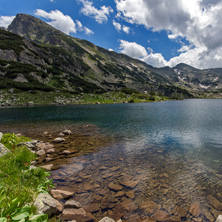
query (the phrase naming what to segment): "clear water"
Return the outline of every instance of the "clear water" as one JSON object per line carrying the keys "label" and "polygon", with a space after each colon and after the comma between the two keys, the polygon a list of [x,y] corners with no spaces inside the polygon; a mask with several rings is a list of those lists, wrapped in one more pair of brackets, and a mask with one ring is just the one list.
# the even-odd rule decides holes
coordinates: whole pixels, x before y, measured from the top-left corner
{"label": "clear water", "polygon": [[[158,210],[162,210],[171,216],[175,216],[174,209],[179,206],[188,211],[192,203],[196,202],[200,205],[201,211],[200,217],[204,221],[213,221],[220,212],[206,199],[210,195],[222,202],[221,190],[222,186],[222,100],[192,99],[194,100],[173,101],[154,103],[126,104],[56,106],[46,107],[20,108],[0,109],[0,131],[4,131],[4,126],[29,124],[31,126],[47,123],[51,126],[55,124],[93,124],[99,127],[106,134],[118,138],[115,143],[107,146],[97,152],[74,159],[72,164],[64,166],[63,168],[53,172],[54,177],[60,175],[66,180],[54,180],[58,186],[67,185],[79,191],[75,193],[75,198],[87,206],[98,201],[98,196],[102,196],[102,200],[99,200],[100,209],[92,213],[99,217],[116,213],[115,206],[129,198],[139,208],[131,210],[128,216],[121,218],[126,221],[143,221],[143,218],[155,217],[155,212],[147,213],[142,209],[141,204],[147,200],[151,200],[160,205]],[[117,191],[108,188],[111,182],[118,183],[125,178],[128,182],[139,181],[136,187],[131,188],[123,186],[122,192],[135,191],[135,196],[131,198],[125,196],[115,197],[106,209],[107,202],[115,196]],[[183,220],[193,220],[191,214],[187,213],[186,217],[180,215]],[[84,191],[84,187],[90,184],[93,186]],[[130,220],[130,215],[137,215],[135,219]],[[108,196],[101,194],[102,190],[106,191]],[[83,168],[76,167],[75,163],[79,163]],[[112,171],[117,165],[119,169]],[[161,175],[166,172],[167,176]]]}

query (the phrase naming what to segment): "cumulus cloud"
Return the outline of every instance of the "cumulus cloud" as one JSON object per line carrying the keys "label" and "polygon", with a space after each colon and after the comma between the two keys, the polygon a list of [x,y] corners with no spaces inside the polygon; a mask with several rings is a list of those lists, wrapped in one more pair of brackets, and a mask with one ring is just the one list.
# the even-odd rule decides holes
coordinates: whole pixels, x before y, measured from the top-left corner
{"label": "cumulus cloud", "polygon": [[42,17],[51,21],[47,23],[54,27],[60,30],[66,34],[75,33],[76,33],[76,25],[75,23],[71,17],[67,15],[65,15],[60,11],[59,10],[51,11],[49,13],[43,10],[39,9],[37,9],[35,13],[36,16]]}
{"label": "cumulus cloud", "polygon": [[8,27],[11,23],[15,17],[16,16],[0,16],[0,27],[3,27],[7,29]]}
{"label": "cumulus cloud", "polygon": [[90,35],[90,34],[94,34],[94,32],[88,28],[86,27],[84,27],[85,33],[85,34]]}
{"label": "cumulus cloud", "polygon": [[141,45],[137,43],[133,42],[129,42],[124,40],[120,40],[120,44],[119,46],[120,52],[125,54],[129,56],[134,58],[139,59],[155,67],[162,67],[167,65],[168,63],[160,53],[154,53],[152,49],[151,48],[147,48],[147,50]]}
{"label": "cumulus cloud", "polygon": [[144,47],[140,45],[135,42],[129,42],[124,40],[120,40],[120,47],[119,45],[120,52],[134,58],[139,59],[143,58],[143,57],[147,56],[147,52],[145,48]]}
{"label": "cumulus cloud", "polygon": [[128,34],[129,34],[130,28],[124,25],[123,26],[123,31]]}
{"label": "cumulus cloud", "polygon": [[122,25],[120,23],[116,22],[115,21],[114,19],[113,22],[113,26],[117,29],[115,30],[120,31],[122,29]]}
{"label": "cumulus cloud", "polygon": [[66,15],[65,15],[60,11],[59,10],[51,11],[49,13],[43,10],[39,9],[37,9],[35,13],[36,16],[42,17],[48,20],[49,20],[48,24],[63,32],[68,35],[68,34],[72,33],[76,33],[78,31],[84,31],[86,35],[94,34],[94,32],[88,28],[82,25],[82,23],[78,20],[76,20],[76,24],[70,16]]}
{"label": "cumulus cloud", "polygon": [[210,66],[214,67],[218,67],[218,61],[222,62],[221,57],[222,37],[221,39],[222,28],[221,24],[222,18],[222,2],[218,0],[169,0],[165,1],[159,0],[115,0],[118,13],[118,17],[125,19],[128,23],[143,25],[148,29],[154,31],[159,31],[164,30],[168,32],[168,38],[172,40],[182,37],[186,39],[193,47],[188,48],[182,45],[179,56],[171,59],[168,63],[169,65],[174,64],[175,61],[184,62],[182,59],[186,60],[188,64],[201,68],[205,68]]}
{"label": "cumulus cloud", "polygon": [[117,31],[119,31],[123,30],[125,33],[129,34],[130,28],[124,25],[122,25],[114,20],[113,21],[113,25]]}
{"label": "cumulus cloud", "polygon": [[110,6],[106,6],[104,5],[99,8],[101,9],[98,9],[94,7],[92,2],[87,0],[79,0],[83,5],[83,9],[82,7],[81,11],[84,15],[94,17],[97,22],[101,24],[102,23],[107,21],[108,19],[109,14],[113,12],[113,10]]}

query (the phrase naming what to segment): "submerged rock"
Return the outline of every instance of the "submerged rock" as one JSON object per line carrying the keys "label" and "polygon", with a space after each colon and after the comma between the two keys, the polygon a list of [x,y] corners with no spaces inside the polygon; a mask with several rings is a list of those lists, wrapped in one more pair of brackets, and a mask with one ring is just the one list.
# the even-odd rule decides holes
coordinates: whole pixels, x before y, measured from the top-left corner
{"label": "submerged rock", "polygon": [[210,195],[208,195],[207,198],[210,203],[210,205],[214,207],[216,209],[220,211],[222,210],[222,203],[217,200],[216,198]]}
{"label": "submerged rock", "polygon": [[199,216],[201,212],[199,203],[198,202],[194,202],[190,207],[189,211],[191,215],[195,216],[193,217],[198,217]]}
{"label": "submerged rock", "polygon": [[74,194],[74,191],[63,190],[59,189],[54,189],[50,191],[52,192],[51,193],[54,198],[59,199],[66,199],[70,197]]}
{"label": "submerged rock", "polygon": [[73,209],[71,208],[76,209],[82,208],[82,205],[78,202],[74,200],[69,200],[65,202],[65,204],[64,208],[68,208]]}
{"label": "submerged rock", "polygon": [[122,190],[123,188],[121,185],[113,183],[112,181],[108,186],[111,190],[118,191]]}

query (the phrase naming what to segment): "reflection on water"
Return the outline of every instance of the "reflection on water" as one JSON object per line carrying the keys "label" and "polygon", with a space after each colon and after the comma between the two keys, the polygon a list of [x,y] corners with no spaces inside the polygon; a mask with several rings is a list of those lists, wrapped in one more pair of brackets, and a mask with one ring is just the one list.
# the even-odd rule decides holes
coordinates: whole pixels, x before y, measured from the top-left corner
{"label": "reflection on water", "polygon": [[[126,221],[213,221],[222,212],[222,165],[221,161],[222,151],[222,117],[221,113],[222,107],[222,100],[186,100],[185,101],[143,104],[123,104],[88,106],[76,106],[11,109],[0,110],[0,131],[17,131],[43,140],[42,133],[47,130],[53,137],[45,139],[51,141],[62,129],[71,129],[75,135],[66,141],[65,148],[76,149],[82,147],[78,152],[82,151],[81,155],[73,155],[67,164],[51,173],[57,187],[66,186],[76,190],[73,198],[81,203],[85,209],[99,219],[105,216],[110,216],[116,220],[121,218]],[[88,128],[83,126],[87,124],[93,124]],[[57,149],[64,149],[58,145]],[[88,147],[84,152],[84,147]]]}

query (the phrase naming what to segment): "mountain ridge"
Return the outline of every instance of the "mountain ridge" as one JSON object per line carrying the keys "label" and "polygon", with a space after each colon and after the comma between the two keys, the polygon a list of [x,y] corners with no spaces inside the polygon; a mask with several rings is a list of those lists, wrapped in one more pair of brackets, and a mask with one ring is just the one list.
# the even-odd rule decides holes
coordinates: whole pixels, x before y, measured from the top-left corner
{"label": "mountain ridge", "polygon": [[[67,90],[71,92],[97,92],[118,91],[125,88],[136,90],[144,94],[158,94],[172,98],[184,98],[197,97],[203,94],[210,93],[218,93],[218,90],[222,89],[222,84],[219,78],[222,69],[216,69],[200,70],[192,67],[188,69],[183,68],[185,64],[179,64],[172,68],[168,67],[156,68],[149,65],[140,60],[134,59],[126,55],[110,51],[95,45],[87,40],[83,40],[69,36],[54,28],[43,21],[30,15],[22,14],[18,14],[8,28],[9,32],[17,35],[15,36],[10,36],[8,40],[7,46],[3,46],[4,37],[0,38],[0,59],[4,61],[8,61],[16,63],[32,65],[41,75],[36,72],[19,73],[21,79],[21,74],[24,76],[23,81],[33,81],[55,90]],[[19,80],[18,72],[8,76],[5,71],[3,77],[15,81]],[[1,29],[0,35],[4,36],[11,35],[1,32],[7,32]],[[13,41],[17,41],[17,44],[9,44]],[[198,72],[198,79],[194,76]]]}

